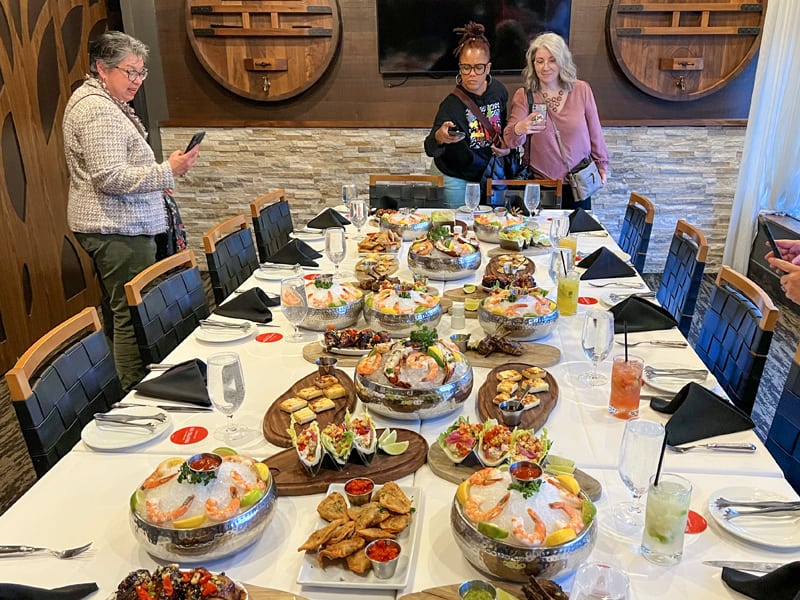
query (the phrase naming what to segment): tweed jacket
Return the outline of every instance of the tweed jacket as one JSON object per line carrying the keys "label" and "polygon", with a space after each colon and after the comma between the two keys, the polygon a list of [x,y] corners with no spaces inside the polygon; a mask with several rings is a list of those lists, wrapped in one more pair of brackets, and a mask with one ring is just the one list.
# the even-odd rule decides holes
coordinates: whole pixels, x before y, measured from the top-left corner
{"label": "tweed jacket", "polygon": [[166,215],[162,191],[175,185],[169,162],[158,163],[143,134],[100,85],[96,79],[90,78],[73,93],[66,107],[63,124],[65,155],[70,177],[67,215],[70,228],[73,232],[130,235],[153,235],[166,231]]}

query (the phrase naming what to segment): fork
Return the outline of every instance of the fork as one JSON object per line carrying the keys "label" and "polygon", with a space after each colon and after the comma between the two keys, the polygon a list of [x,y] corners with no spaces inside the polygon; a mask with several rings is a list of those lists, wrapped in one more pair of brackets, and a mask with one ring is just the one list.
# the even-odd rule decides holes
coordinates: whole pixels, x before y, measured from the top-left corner
{"label": "fork", "polygon": [[601,288],[610,286],[615,287],[625,288],[632,289],[640,289],[646,286],[645,284],[640,282],[631,283],[619,282],[614,282],[598,283],[589,281],[588,284],[593,287]]}
{"label": "fork", "polygon": [[117,427],[143,428],[151,432],[155,432],[156,426],[154,423],[139,423],[122,420],[118,420],[105,414],[102,418],[95,417],[95,421],[98,425],[107,426],[112,428]]}
{"label": "fork", "polygon": [[671,451],[678,453],[685,453],[694,449],[703,449],[727,452],[741,452],[748,453],[755,452],[756,446],[750,443],[706,443],[687,446],[679,446],[667,445],[667,448]]}
{"label": "fork", "polygon": [[650,298],[655,298],[655,292],[649,291],[649,292],[626,294],[609,293],[608,297],[612,302],[617,303],[627,299],[631,297]]}
{"label": "fork", "polygon": [[149,415],[136,415],[115,413],[111,414],[105,413],[95,413],[93,417],[97,420],[101,420],[109,418],[115,421],[135,422],[141,420],[150,421],[154,420],[160,422],[166,422],[168,416],[164,413],[160,412]]}
{"label": "fork", "polygon": [[793,507],[774,507],[743,511],[738,510],[731,507],[726,508],[722,511],[722,515],[725,520],[729,520],[741,516],[760,516],[773,515],[775,516],[786,515],[797,512],[800,517],[800,506],[795,506]]}
{"label": "fork", "polygon": [[668,368],[657,368],[645,365],[644,372],[649,378],[665,377],[695,379],[706,379],[708,375],[708,371],[704,369],[676,368],[672,369]]}
{"label": "fork", "polygon": [[[643,341],[630,342],[626,343],[628,347],[635,347],[644,344],[656,346],[679,348],[683,348],[688,346],[687,342],[676,340],[641,340]],[[616,344],[625,345],[624,340],[615,340]]]}
{"label": "fork", "polygon": [[250,322],[242,323],[237,323],[217,321],[208,319],[201,319],[200,324],[201,328],[213,328],[230,329],[249,330],[251,326]]}
{"label": "fork", "polygon": [[35,547],[20,545],[6,545],[0,546],[0,556],[16,556],[34,554],[32,553],[46,552],[60,559],[67,559],[78,555],[89,549],[92,544],[91,542],[83,546],[62,550],[57,550],[41,547]]}
{"label": "fork", "polygon": [[715,506],[720,509],[734,506],[748,508],[761,508],[784,507],[800,507],[800,501],[773,501],[768,500],[762,501],[734,501],[721,497],[720,497],[715,500]]}

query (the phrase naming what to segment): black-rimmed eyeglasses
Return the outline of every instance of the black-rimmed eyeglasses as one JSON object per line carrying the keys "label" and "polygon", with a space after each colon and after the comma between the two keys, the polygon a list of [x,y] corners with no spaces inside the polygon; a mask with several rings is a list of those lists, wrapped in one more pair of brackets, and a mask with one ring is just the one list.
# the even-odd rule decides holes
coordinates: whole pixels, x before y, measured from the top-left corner
{"label": "black-rimmed eyeglasses", "polygon": [[138,77],[142,82],[147,78],[148,74],[148,69],[144,67],[141,71],[137,71],[132,69],[127,69],[119,67],[114,67],[125,72],[130,82],[135,82]]}
{"label": "black-rimmed eyeglasses", "polygon": [[459,64],[459,69],[461,74],[466,75],[470,74],[473,70],[478,75],[484,74],[487,68],[488,63],[480,63],[478,64]]}

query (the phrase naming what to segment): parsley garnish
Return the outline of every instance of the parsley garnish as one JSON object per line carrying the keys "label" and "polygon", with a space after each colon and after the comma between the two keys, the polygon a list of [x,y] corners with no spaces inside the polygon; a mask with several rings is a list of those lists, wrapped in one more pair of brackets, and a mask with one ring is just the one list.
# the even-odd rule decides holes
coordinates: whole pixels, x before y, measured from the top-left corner
{"label": "parsley garnish", "polygon": [[418,329],[412,330],[409,335],[410,339],[413,344],[418,345],[424,350],[433,345],[438,339],[438,333],[436,329],[431,329],[424,325],[423,325]]}
{"label": "parsley garnish", "polygon": [[530,498],[533,494],[538,493],[542,482],[541,478],[532,481],[520,484],[514,483],[510,483],[507,489],[519,491],[522,494],[524,499]]}
{"label": "parsley garnish", "polygon": [[411,298],[411,293],[408,291],[401,291],[399,292],[398,293],[398,297],[403,298]]}
{"label": "parsley garnish", "polygon": [[449,229],[444,226],[440,225],[432,229],[428,232],[427,236],[430,241],[436,241],[452,237],[452,234]]}
{"label": "parsley garnish", "polygon": [[214,479],[216,479],[216,471],[196,471],[191,469],[185,461],[180,467],[177,480],[179,483],[188,480],[188,482],[193,484],[200,483],[207,485]]}
{"label": "parsley garnish", "polygon": [[334,283],[332,281],[325,278],[317,278],[314,282],[315,287],[321,289],[330,289]]}

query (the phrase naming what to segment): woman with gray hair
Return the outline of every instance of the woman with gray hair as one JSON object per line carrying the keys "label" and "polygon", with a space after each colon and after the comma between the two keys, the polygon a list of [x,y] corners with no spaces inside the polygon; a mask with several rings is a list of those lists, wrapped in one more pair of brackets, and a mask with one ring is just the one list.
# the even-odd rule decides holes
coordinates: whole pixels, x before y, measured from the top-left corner
{"label": "woman with gray hair", "polygon": [[138,349],[124,291],[124,284],[156,260],[156,236],[167,229],[167,216],[163,193],[174,186],[174,177],[184,175],[197,163],[198,147],[187,153],[175,150],[165,162],[158,163],[147,141],[147,131],[130,105],[148,73],[144,65],[149,49],[141,42],[121,32],[111,31],[102,34],[89,45],[90,72],[85,81],[72,95],[65,110],[63,129],[66,160],[69,171],[68,222],[78,242],[92,258],[103,292],[102,307],[106,332],[112,340],[116,366],[123,388],[127,390],[145,375]]}
{"label": "woman with gray hair", "polygon": [[[508,122],[504,130],[504,139],[507,147],[522,146],[528,138],[522,163],[530,166],[536,178],[565,180],[568,170],[563,161],[555,133],[554,124],[560,134],[569,169],[573,168],[586,158],[591,157],[597,165],[602,182],[606,182],[608,170],[608,151],[603,134],[593,93],[588,83],[577,79],[577,71],[570,51],[564,39],[555,33],[543,33],[532,41],[526,53],[526,64],[522,75],[524,87],[517,90],[513,97]],[[574,201],[571,188],[566,181],[563,190],[562,208],[570,209],[579,207],[591,209],[591,197],[579,202]],[[541,104],[541,110],[532,110],[532,104]]]}

